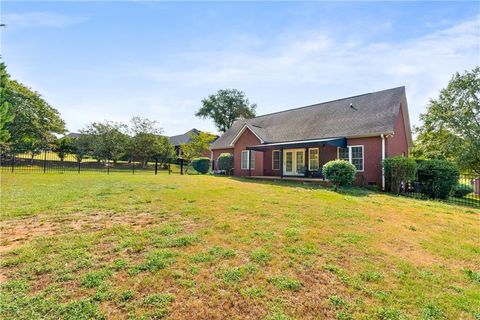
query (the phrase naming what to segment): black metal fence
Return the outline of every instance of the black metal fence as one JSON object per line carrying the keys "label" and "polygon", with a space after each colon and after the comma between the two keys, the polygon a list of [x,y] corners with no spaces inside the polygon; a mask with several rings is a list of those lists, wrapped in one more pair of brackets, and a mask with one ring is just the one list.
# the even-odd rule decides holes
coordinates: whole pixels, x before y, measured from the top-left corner
{"label": "black metal fence", "polygon": [[0,172],[23,173],[47,173],[51,172],[64,173],[70,172],[74,173],[93,172],[108,174],[121,172],[135,174],[182,174],[195,172],[191,167],[189,161],[179,158],[171,159],[153,158],[148,161],[139,161],[135,159],[112,161],[111,160],[101,161],[88,157],[78,161],[73,155],[68,154],[62,159],[55,153],[51,151],[45,150],[40,151],[32,155],[30,152],[23,152],[1,149],[0,154]]}
{"label": "black metal fence", "polygon": [[402,195],[419,199],[428,199],[437,200],[449,203],[462,205],[476,208],[480,208],[480,176],[470,174],[461,174],[455,186],[451,187],[451,183],[442,177],[431,174],[426,174],[419,172],[413,181],[406,183],[402,182],[399,194]]}

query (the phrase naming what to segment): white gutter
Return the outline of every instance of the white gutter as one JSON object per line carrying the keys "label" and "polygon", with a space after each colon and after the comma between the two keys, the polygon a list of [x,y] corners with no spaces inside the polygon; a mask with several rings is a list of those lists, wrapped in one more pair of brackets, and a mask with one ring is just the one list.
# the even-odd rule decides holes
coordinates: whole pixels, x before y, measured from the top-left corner
{"label": "white gutter", "polygon": [[382,140],[382,191],[386,190],[385,189],[385,171],[383,165],[383,160],[385,160],[385,138],[384,134],[381,134],[380,136]]}
{"label": "white gutter", "polygon": [[287,145],[302,143],[324,142],[341,139],[344,137],[339,137],[337,138],[328,138],[324,139],[306,140],[301,140],[285,142],[271,143],[251,146],[254,147],[266,147],[270,146]]}

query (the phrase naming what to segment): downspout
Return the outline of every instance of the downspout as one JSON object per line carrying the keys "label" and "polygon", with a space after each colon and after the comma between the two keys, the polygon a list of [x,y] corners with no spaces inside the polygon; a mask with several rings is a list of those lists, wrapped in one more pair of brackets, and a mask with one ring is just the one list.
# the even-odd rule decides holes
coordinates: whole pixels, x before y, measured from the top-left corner
{"label": "downspout", "polygon": [[385,171],[383,165],[383,160],[385,160],[385,138],[384,134],[381,134],[380,136],[382,140],[382,191],[385,191]]}

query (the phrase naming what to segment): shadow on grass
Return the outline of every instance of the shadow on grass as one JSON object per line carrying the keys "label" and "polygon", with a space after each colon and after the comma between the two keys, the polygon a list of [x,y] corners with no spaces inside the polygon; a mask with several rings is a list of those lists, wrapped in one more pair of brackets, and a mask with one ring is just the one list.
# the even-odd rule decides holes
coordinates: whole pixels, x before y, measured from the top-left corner
{"label": "shadow on grass", "polygon": [[[217,176],[215,177],[228,179],[238,181],[245,183],[258,184],[278,186],[282,186],[294,188],[301,188],[310,190],[314,189],[334,191],[334,187],[326,187],[314,182],[302,181],[281,180],[281,179],[272,180],[252,179],[240,177],[228,176]],[[359,197],[363,197],[368,196],[376,192],[376,191],[360,187],[349,186],[347,187],[339,187],[336,193],[344,195]]]}

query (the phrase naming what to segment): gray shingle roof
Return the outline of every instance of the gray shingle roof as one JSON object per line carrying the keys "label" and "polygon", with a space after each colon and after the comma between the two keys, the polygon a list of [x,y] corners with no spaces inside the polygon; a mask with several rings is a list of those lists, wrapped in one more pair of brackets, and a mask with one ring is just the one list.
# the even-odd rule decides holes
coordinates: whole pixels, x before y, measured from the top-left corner
{"label": "gray shingle roof", "polygon": [[181,144],[190,142],[192,133],[193,135],[197,135],[201,132],[200,131],[194,128],[183,134],[173,136],[169,137],[170,143],[175,146],[180,146]]}
{"label": "gray shingle roof", "polygon": [[306,140],[339,137],[357,137],[379,135],[383,133],[393,133],[400,106],[402,103],[407,129],[407,138],[411,144],[411,136],[408,117],[408,107],[406,101],[405,86],[326,102],[294,109],[259,116],[254,118],[237,120],[216,142],[212,144],[211,149],[232,148],[231,143],[246,124],[265,143]]}
{"label": "gray shingle roof", "polygon": [[80,137],[81,134],[79,133],[72,132],[67,134],[63,137],[69,138],[71,139]]}

